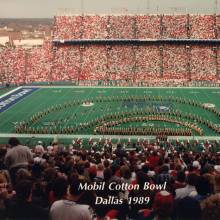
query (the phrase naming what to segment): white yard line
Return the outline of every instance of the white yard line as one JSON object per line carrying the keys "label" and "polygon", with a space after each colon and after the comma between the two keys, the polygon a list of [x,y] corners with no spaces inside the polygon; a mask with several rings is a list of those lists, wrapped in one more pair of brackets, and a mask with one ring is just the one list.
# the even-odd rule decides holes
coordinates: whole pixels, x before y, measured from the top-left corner
{"label": "white yard line", "polygon": [[23,87],[18,87],[0,96],[0,99],[8,95],[9,95],[14,92],[22,88]]}
{"label": "white yard line", "polygon": [[[54,137],[67,139],[80,138],[90,139],[89,138],[95,139],[104,138],[109,139],[107,138],[116,139],[126,139],[130,138],[135,139],[139,138],[142,139],[144,138],[149,139],[156,139],[156,136],[141,136],[121,135],[73,135],[53,134],[26,134],[8,133],[0,133],[0,138],[8,138],[12,137],[23,138],[54,138]],[[177,140],[175,139],[184,140],[220,140],[220,137],[218,136],[167,136],[168,140]]]}

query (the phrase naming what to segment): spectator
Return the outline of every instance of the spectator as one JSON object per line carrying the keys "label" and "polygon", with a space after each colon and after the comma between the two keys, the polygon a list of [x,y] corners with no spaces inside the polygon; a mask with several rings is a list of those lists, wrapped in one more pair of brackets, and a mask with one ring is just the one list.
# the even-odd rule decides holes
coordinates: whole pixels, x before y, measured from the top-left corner
{"label": "spectator", "polygon": [[5,164],[8,169],[9,169],[11,180],[13,185],[15,184],[16,174],[18,170],[22,168],[24,169],[28,169],[28,165],[32,160],[33,159],[32,154],[29,148],[20,144],[19,140],[15,138],[11,138],[9,141],[9,145],[11,146],[11,149],[8,150],[5,157]]}
{"label": "spectator", "polygon": [[197,180],[197,182],[195,186],[196,187],[196,191],[195,192],[191,192],[190,195],[192,197],[198,201],[199,201],[199,202],[203,200],[213,193],[212,189],[214,188],[212,187],[210,182],[207,178],[203,176],[199,176]]}
{"label": "spectator", "polygon": [[201,202],[202,214],[202,220],[215,220],[220,218],[220,196],[217,194],[209,197]]}
{"label": "spectator", "polygon": [[75,178],[70,187],[70,191],[68,195],[65,197],[69,199],[64,199],[54,202],[50,210],[50,216],[52,220],[67,220],[71,219],[76,220],[90,220],[92,215],[89,209],[89,206],[79,204],[78,202],[83,192],[79,190],[80,180],[77,178]]}
{"label": "spectator", "polygon": [[141,40],[145,39],[217,39],[217,31],[220,25],[219,16],[213,15],[101,15],[77,15],[75,16],[56,16],[54,20],[54,29],[52,39],[47,39],[41,48],[33,48],[29,49],[8,47],[1,50],[0,55],[0,80],[1,84],[22,84],[39,82],[42,83],[54,81],[74,81],[84,85],[95,85],[102,83],[105,85],[134,85],[165,86],[172,85],[172,86],[200,84],[202,85],[207,82],[215,84],[218,79],[218,69],[219,51],[211,46],[207,45],[170,45],[108,45],[108,43],[101,45],[69,45],[63,44],[53,45],[52,40],[57,40],[106,39],[137,39]]}
{"label": "spectator", "polygon": [[196,200],[190,197],[186,197],[176,202],[174,209],[175,207],[175,215],[176,215],[175,219],[182,220],[201,220],[202,213],[199,202]]}
{"label": "spectator", "polygon": [[191,193],[195,191],[196,191],[195,184],[196,186],[197,182],[198,176],[194,173],[190,173],[187,178],[187,183],[186,187],[178,189],[176,189],[176,197],[174,198],[179,199],[180,199],[184,198],[188,196],[190,196]]}
{"label": "spectator", "polygon": [[[217,167],[219,163],[219,154],[212,152],[210,148],[205,152],[182,152],[182,149],[189,147],[192,151],[200,142],[180,143],[183,148],[178,148],[179,141],[170,142],[167,149],[167,143],[158,143],[158,140],[152,141],[138,140],[137,143],[140,147],[139,151],[128,152],[127,143],[120,143],[123,148],[123,152],[121,155],[121,149],[116,148],[106,154],[104,149],[105,141],[100,142],[100,152],[90,151],[85,151],[83,143],[81,148],[66,148],[56,142],[56,150],[51,153],[49,148],[45,147],[45,152],[41,162],[35,160],[28,164],[30,169],[19,169],[16,175],[17,181],[17,186],[11,186],[7,175],[7,170],[3,165],[3,171],[0,176],[0,181],[2,185],[0,196],[1,213],[3,218],[14,218],[12,211],[23,218],[28,218],[25,216],[30,214],[30,219],[40,216],[46,219],[50,208],[50,214],[52,219],[68,219],[72,212],[76,213],[76,218],[79,219],[82,212],[85,217],[91,219],[94,215],[96,219],[113,218],[124,219],[128,217],[135,219],[150,219],[155,217],[161,219],[167,219],[172,218],[175,220],[186,217],[190,219],[194,218],[199,220],[199,214],[198,203],[200,203],[203,210],[204,215],[209,216],[207,208],[210,203],[206,202],[215,195],[217,187],[213,187],[219,175]],[[116,205],[95,205],[95,199],[97,195],[107,199],[112,196],[118,199],[122,199],[122,204]],[[141,188],[128,190],[108,190],[109,183],[127,183],[133,185],[138,184]],[[80,189],[79,184],[99,183],[105,181],[106,184],[104,190],[89,191]],[[145,183],[153,184],[162,182],[167,181],[165,192],[156,189],[152,190],[143,190]],[[144,197],[148,199],[148,202],[143,204],[128,204],[128,200],[132,197],[140,198]],[[176,193],[176,199],[174,208],[179,211],[173,215],[173,201],[174,189]],[[9,143],[13,146],[19,146],[17,139],[12,139]],[[24,216],[19,210],[25,206],[29,212]],[[192,166],[194,161],[199,162],[199,166]],[[35,149],[32,149],[34,159],[39,155],[34,153]],[[37,210],[39,215],[31,216]],[[4,152],[2,156],[3,162],[6,155]],[[189,212],[195,206],[195,212]],[[217,210],[212,216],[218,216]],[[207,165],[207,161],[213,165]],[[218,146],[215,151],[219,151]],[[194,169],[199,167],[199,171]],[[103,175],[103,180],[99,177]],[[186,205],[189,201],[190,206]],[[151,163],[148,162],[151,157]],[[215,170],[211,168],[215,166]]]}
{"label": "spectator", "polygon": [[16,197],[6,202],[7,212],[10,219],[21,219],[25,220],[30,219],[28,220],[35,219],[48,219],[48,214],[47,210],[45,210],[33,203],[32,199],[32,195],[33,183],[29,180],[22,180],[16,184]]}

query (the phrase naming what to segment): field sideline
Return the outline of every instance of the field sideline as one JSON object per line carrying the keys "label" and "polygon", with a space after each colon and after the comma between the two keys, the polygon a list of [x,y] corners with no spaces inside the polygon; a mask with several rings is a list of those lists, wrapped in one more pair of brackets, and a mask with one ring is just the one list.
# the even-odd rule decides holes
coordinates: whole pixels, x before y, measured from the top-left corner
{"label": "field sideline", "polygon": [[[26,137],[32,137],[49,138],[55,135],[54,130],[50,131],[48,127],[55,126],[58,137],[68,138],[87,137],[91,136],[99,138],[101,137],[126,138],[131,135],[111,134],[113,135],[94,133],[94,127],[88,128],[84,126],[88,123],[111,114],[122,114],[122,118],[125,112],[134,112],[136,117],[140,111],[151,111],[152,109],[157,112],[166,113],[177,110],[183,113],[198,116],[205,120],[208,120],[217,127],[220,127],[220,118],[207,108],[205,109],[198,105],[194,106],[189,103],[195,102],[215,109],[220,110],[220,88],[215,87],[213,88],[207,87],[203,88],[199,87],[171,87],[167,88],[161,87],[97,87],[71,86],[57,86],[53,87],[47,86],[31,86],[26,87],[19,87],[0,96],[0,101],[8,95],[12,94],[20,89],[34,89],[31,93],[19,100],[0,113],[0,138],[11,136]],[[184,126],[165,122],[151,121],[146,121],[142,122],[138,121],[130,122],[117,126],[117,128],[124,129],[128,129],[134,127],[162,129],[183,129]],[[203,124],[199,124],[194,118],[189,122],[195,124],[203,130],[203,135],[200,136],[193,132],[191,136],[179,137],[186,139],[219,139],[218,134]],[[16,126],[39,113],[46,111],[51,108],[52,111],[30,124],[30,130],[35,132],[21,132],[16,135]],[[65,133],[67,128],[67,130],[82,125],[82,130],[70,132]],[[35,131],[41,131],[41,128],[47,130],[47,133],[38,133]],[[139,98],[129,101],[127,97],[139,97]],[[144,136],[136,134],[132,138]],[[181,104],[180,99],[188,101]],[[154,138],[156,135],[151,135],[147,138]],[[88,102],[89,105],[83,105],[84,102]],[[64,109],[62,106],[69,103]],[[147,101],[145,97],[151,97]],[[60,108],[55,111],[53,108]],[[183,121],[188,122],[184,118]]]}

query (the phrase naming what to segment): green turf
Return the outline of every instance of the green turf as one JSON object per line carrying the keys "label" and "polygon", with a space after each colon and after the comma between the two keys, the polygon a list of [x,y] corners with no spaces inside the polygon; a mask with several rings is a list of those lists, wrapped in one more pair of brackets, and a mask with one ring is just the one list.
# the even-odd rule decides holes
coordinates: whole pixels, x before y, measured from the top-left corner
{"label": "green turf", "polygon": [[12,90],[12,88],[0,88],[0,96]]}
{"label": "green turf", "polygon": [[[41,88],[22,100],[4,112],[0,114],[0,133],[15,133],[14,123],[28,120],[35,114],[39,112],[44,111],[52,106],[72,102],[70,101],[79,100],[82,102],[85,100],[93,101],[94,105],[90,107],[85,107],[80,104],[56,111],[50,113],[30,125],[31,128],[51,127],[54,122],[58,122],[56,126],[58,130],[67,127],[77,127],[81,124],[86,123],[112,113],[135,112],[142,109],[147,110],[160,106],[169,106],[171,111],[178,110],[185,114],[190,113],[203,118],[219,126],[220,126],[220,118],[214,113],[200,107],[196,107],[189,104],[181,104],[177,102],[163,101],[169,97],[181,97],[188,101],[189,100],[194,100],[199,103],[210,103],[215,104],[216,108],[220,111],[220,89],[212,88],[101,88],[103,87],[97,88],[89,87],[85,88],[75,87],[71,88],[66,87],[62,88]],[[183,127],[178,125],[164,122],[152,121],[148,121],[144,122],[134,122],[121,125],[118,127],[145,127],[168,128],[175,128],[177,129]],[[114,97],[122,97],[125,99],[130,96],[146,97],[145,96],[155,97],[162,96],[162,101],[149,100],[145,101],[113,101]],[[206,126],[193,121],[187,120],[183,118],[182,120],[191,122],[202,128],[205,136],[217,136],[218,134]],[[74,131],[74,134],[80,134],[84,135],[89,134],[94,134],[94,127]],[[109,101],[99,102],[95,99],[99,98],[109,97]]]}

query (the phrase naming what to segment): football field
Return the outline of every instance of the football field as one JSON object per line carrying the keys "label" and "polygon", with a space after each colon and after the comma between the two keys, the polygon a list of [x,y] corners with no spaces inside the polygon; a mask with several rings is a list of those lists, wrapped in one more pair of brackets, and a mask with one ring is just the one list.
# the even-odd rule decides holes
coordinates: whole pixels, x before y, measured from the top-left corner
{"label": "football field", "polygon": [[60,87],[20,87],[0,97],[0,131],[1,137],[7,136],[15,134],[22,135],[37,135],[46,136],[54,134],[68,136],[68,135],[85,136],[93,135],[97,136],[156,136],[160,135],[173,136],[215,137],[219,136],[220,126],[220,88],[155,88],[133,87]]}

